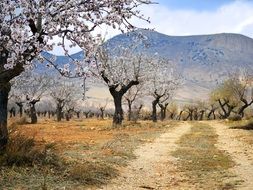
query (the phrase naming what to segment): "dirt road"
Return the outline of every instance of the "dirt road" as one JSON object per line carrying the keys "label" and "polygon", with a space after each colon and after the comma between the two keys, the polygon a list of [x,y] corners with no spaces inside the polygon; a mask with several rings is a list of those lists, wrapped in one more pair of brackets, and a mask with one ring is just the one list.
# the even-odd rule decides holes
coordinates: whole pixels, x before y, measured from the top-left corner
{"label": "dirt road", "polygon": [[253,190],[253,146],[249,144],[244,142],[243,139],[247,135],[248,131],[239,129],[229,129],[229,127],[225,125],[220,122],[209,122],[209,126],[210,125],[216,129],[216,133],[218,134],[218,142],[217,147],[221,150],[225,150],[232,158],[235,163],[235,166],[231,169],[241,183],[237,186],[237,189],[244,190]]}
{"label": "dirt road", "polygon": [[123,171],[121,176],[112,181],[112,183],[102,188],[102,189],[107,190],[127,190],[150,189],[166,189],[171,181],[181,180],[179,179],[174,179],[173,173],[170,173],[174,166],[170,164],[175,158],[168,154],[173,151],[177,148],[176,141],[184,134],[190,129],[190,125],[186,123],[182,123],[177,127],[173,128],[167,132],[163,134],[157,139],[153,143],[148,143],[136,150],[135,152],[137,159],[131,162],[127,168]]}
{"label": "dirt road", "polygon": [[[135,151],[136,159],[130,162],[128,166],[122,171],[120,176],[111,181],[111,183],[99,189],[108,190],[140,190],[147,189],[162,190],[179,189],[183,190],[196,189],[201,189],[191,181],[191,178],[185,176],[185,171],[181,171],[178,167],[179,162],[177,158],[171,156],[174,151],[180,148],[177,142],[183,135],[188,134],[192,127],[190,123],[184,122],[175,127],[170,129],[159,137],[153,142],[146,144]],[[235,163],[235,166],[228,170],[231,176],[227,176],[227,180],[232,181],[232,186],[227,186],[226,189],[253,190],[253,149],[252,145],[245,143],[239,139],[244,136],[246,132],[242,130],[232,130],[221,122],[213,121],[215,122],[200,122],[208,125],[214,129],[214,134],[218,134],[218,140],[216,146],[218,150],[225,151]]]}

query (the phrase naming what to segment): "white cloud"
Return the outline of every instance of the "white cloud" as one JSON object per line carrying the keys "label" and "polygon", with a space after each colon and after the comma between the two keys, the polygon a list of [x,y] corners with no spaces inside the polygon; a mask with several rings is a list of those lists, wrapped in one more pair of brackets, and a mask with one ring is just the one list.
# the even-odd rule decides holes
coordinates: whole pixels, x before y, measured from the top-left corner
{"label": "white cloud", "polygon": [[183,10],[172,10],[167,7],[162,5],[158,5],[146,6],[142,8],[143,13],[151,18],[151,24],[149,25],[143,22],[141,22],[135,19],[134,22],[136,26],[154,28],[159,32],[170,35],[194,35],[203,34],[224,33],[222,32],[231,33],[240,33],[248,36],[253,37],[253,4],[248,1],[236,1],[225,5],[215,10],[209,11]]}
{"label": "white cloud", "polygon": [[[206,11],[188,10],[180,10],[170,9],[162,4],[148,5],[144,5],[141,9],[143,14],[150,18],[152,24],[149,24],[136,18],[132,19],[132,23],[137,27],[154,29],[159,32],[169,35],[195,35],[202,34],[227,33],[240,33],[253,38],[253,3],[249,1],[238,0],[228,4],[224,5],[215,10]],[[96,34],[100,33],[108,39],[120,33],[120,31],[116,30],[106,26],[102,26],[95,31]],[[61,50],[56,48],[54,51],[57,54],[61,54]],[[74,53],[81,49],[73,49],[69,52]]]}

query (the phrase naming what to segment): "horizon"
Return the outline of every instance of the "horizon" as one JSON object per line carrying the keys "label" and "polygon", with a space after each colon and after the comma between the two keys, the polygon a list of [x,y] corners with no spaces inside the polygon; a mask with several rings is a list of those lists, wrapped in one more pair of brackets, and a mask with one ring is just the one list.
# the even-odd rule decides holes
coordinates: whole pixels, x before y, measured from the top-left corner
{"label": "horizon", "polygon": [[[185,37],[202,36],[206,36],[221,35],[226,34],[239,35],[249,38],[253,40],[253,37],[248,36],[243,34],[237,33],[229,33],[225,32],[221,33],[203,34],[199,34],[187,35],[169,35],[159,32],[155,30],[153,30],[142,28],[138,28],[135,30],[146,30],[158,33],[162,35],[165,35],[169,37]],[[67,55],[59,54],[61,55],[54,54],[54,52],[50,51],[52,52],[45,52],[51,54],[51,55],[60,56],[65,56]],[[118,34],[108,39],[105,40],[107,41],[113,39],[113,38],[123,34],[123,35],[125,34],[122,33]],[[79,54],[79,53],[83,51],[83,50],[80,49],[80,51],[76,51],[76,52],[69,54],[72,55]],[[131,32],[133,32],[132,30]]]}

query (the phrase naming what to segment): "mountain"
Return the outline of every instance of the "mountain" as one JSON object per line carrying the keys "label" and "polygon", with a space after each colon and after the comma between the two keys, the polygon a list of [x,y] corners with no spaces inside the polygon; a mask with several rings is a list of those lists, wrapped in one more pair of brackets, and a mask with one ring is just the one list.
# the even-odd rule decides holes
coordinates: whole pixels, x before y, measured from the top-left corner
{"label": "mountain", "polygon": [[[110,49],[115,49],[120,46],[127,47],[136,42],[132,39],[137,35],[144,36],[145,44],[140,44],[137,49],[140,51],[149,55],[158,55],[162,57],[167,58],[174,62],[178,67],[179,71],[185,79],[184,85],[180,89],[177,94],[177,98],[182,101],[188,101],[197,97],[203,99],[207,98],[207,95],[210,91],[218,82],[222,80],[230,73],[241,72],[244,68],[249,71],[253,71],[253,39],[239,34],[233,34],[227,33],[208,35],[182,36],[170,36],[153,31],[140,29],[134,32],[118,35],[108,40],[105,45]],[[64,63],[67,59],[66,57],[62,56],[57,58],[57,62]],[[77,58],[83,58],[83,54],[81,52],[74,55]],[[144,45],[147,44],[148,48]]]}

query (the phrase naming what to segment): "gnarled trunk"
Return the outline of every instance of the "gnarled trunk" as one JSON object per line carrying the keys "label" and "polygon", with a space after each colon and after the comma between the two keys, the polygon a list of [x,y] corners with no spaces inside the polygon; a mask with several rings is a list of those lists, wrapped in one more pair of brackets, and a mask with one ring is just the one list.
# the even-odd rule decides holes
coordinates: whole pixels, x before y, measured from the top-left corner
{"label": "gnarled trunk", "polygon": [[64,101],[63,99],[59,99],[55,100],[57,101],[56,109],[56,113],[57,121],[60,122],[63,117],[63,113]]}
{"label": "gnarled trunk", "polygon": [[159,101],[159,99],[155,99],[152,103],[152,120],[153,122],[157,122],[157,107],[156,107]]}
{"label": "gnarled trunk", "polygon": [[8,95],[11,87],[10,83],[5,84],[7,85],[1,86],[0,87],[0,153],[4,151],[6,146],[8,142],[8,133],[7,122],[8,112],[7,108],[8,102]]}
{"label": "gnarled trunk", "polygon": [[16,102],[16,104],[19,108],[19,114],[21,118],[23,115],[23,102]]}
{"label": "gnarled trunk", "polygon": [[35,103],[31,103],[30,108],[30,112],[31,116],[30,114],[31,120],[31,124],[36,124],[38,120],[37,117],[35,106]]}
{"label": "gnarled trunk", "polygon": [[165,105],[164,105],[160,103],[159,105],[161,110],[161,121],[165,121],[164,120],[166,117],[166,112],[168,104],[169,103],[165,103]]}
{"label": "gnarled trunk", "polygon": [[181,120],[181,119],[183,112],[184,111],[180,111],[179,115],[177,116],[177,120]]}
{"label": "gnarled trunk", "polygon": [[252,100],[248,103],[249,102],[245,99],[241,99],[241,101],[245,104],[243,105],[239,108],[238,113],[242,118],[244,117],[244,113],[245,109],[249,107],[253,102],[253,100]]}
{"label": "gnarled trunk", "polygon": [[60,120],[61,122],[62,117],[63,113],[62,115],[62,107],[58,104],[57,103],[56,115],[58,123]]}
{"label": "gnarled trunk", "polygon": [[203,110],[200,111],[199,119],[201,122],[204,118],[205,111]]}
{"label": "gnarled trunk", "polygon": [[113,124],[120,125],[121,125],[124,118],[123,116],[122,101],[122,95],[118,93],[115,93],[113,96],[114,100],[115,110],[113,118]]}

